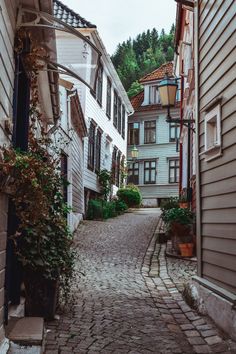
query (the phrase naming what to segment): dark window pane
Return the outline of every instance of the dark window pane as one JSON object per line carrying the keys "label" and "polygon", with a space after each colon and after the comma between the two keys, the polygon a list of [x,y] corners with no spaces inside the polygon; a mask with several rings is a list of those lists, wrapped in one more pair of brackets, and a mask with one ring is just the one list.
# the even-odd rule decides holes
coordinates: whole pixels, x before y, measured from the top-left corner
{"label": "dark window pane", "polygon": [[96,96],[97,100],[101,105],[102,103],[102,96],[103,80],[103,68],[104,67],[100,66],[98,72],[97,82],[96,87]]}
{"label": "dark window pane", "polygon": [[106,109],[106,113],[109,118],[111,117],[111,87],[112,87],[111,82],[108,77],[107,80],[107,94]]}
{"label": "dark window pane", "polygon": [[155,143],[156,141],[156,121],[145,121],[144,124],[144,143],[146,144],[151,143]]}
{"label": "dark window pane", "polygon": [[115,127],[117,127],[118,119],[118,96],[115,90],[114,92],[114,96],[113,111],[113,123]]}

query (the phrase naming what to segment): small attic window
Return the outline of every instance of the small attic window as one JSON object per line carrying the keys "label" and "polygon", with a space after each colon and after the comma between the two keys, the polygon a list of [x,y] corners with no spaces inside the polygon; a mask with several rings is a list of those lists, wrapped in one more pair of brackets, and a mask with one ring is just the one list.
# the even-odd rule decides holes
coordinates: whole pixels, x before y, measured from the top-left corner
{"label": "small attic window", "polygon": [[160,102],[160,97],[158,89],[158,86],[156,85],[152,86],[150,86],[149,89],[149,104],[159,104]]}

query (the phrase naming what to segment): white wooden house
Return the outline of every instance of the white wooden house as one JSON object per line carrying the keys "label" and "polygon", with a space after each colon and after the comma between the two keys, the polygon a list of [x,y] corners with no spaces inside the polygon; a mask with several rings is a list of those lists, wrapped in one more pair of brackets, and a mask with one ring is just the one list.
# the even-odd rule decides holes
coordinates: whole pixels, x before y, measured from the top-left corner
{"label": "white wooden house", "polygon": [[[100,187],[98,181],[98,172],[103,169],[112,170],[113,176],[113,193],[115,193],[120,183],[120,165],[126,156],[127,136],[127,116],[133,112],[132,107],[126,93],[101,39],[95,25],[93,25],[57,0],[54,0],[54,12],[56,17],[69,24],[89,39],[101,53],[100,63],[101,65],[98,73],[95,92],[93,92],[85,85],[77,80],[73,80],[75,87],[77,88],[88,131],[88,136],[84,140],[84,195],[85,199],[84,210],[85,211],[88,200],[99,195],[100,191]],[[77,56],[78,48],[75,48],[73,41],[68,41],[68,36],[64,33],[58,33],[57,38],[57,47],[59,60],[64,66],[71,67],[77,67]],[[90,57],[86,47],[81,47],[80,49],[85,57]]]}
{"label": "white wooden house", "polygon": [[63,191],[64,199],[72,210],[68,216],[68,224],[72,232],[75,231],[83,215],[84,197],[83,183],[84,173],[83,169],[84,157],[83,139],[87,134],[87,129],[77,91],[74,87],[73,83],[62,79],[59,80],[60,100],[60,106],[61,112],[60,119],[54,131],[54,143],[60,155],[61,167],[61,174],[69,184],[64,186]]}
{"label": "white wooden house", "polygon": [[[19,6],[26,7],[38,11],[40,7],[43,12],[52,13],[52,4],[50,0],[42,1],[38,0],[33,2],[28,0],[10,1],[0,0],[0,64],[1,68],[0,73],[0,145],[9,144],[27,151],[28,143],[29,109],[30,101],[30,81],[22,61],[21,53],[15,54],[14,49],[15,39],[17,28],[21,23],[16,21],[19,19]],[[12,241],[9,237],[15,232],[16,218],[6,190],[0,180],[0,292],[0,353],[5,354],[9,348],[9,342],[5,337],[4,324],[11,313],[12,306],[20,304],[20,290],[21,280],[19,263],[17,263]],[[40,72],[37,79],[37,86],[39,94],[39,103],[43,124],[53,124],[59,116],[59,101],[57,81],[57,73],[48,74],[44,72]],[[28,38],[22,41],[22,49],[23,53],[30,53],[26,43]],[[51,45],[53,45],[53,35],[51,38]]]}
{"label": "white wooden house", "polygon": [[[178,195],[179,171],[179,154],[176,148],[177,147],[176,140],[179,136],[179,127],[175,124],[171,125],[166,122],[166,110],[161,107],[157,85],[164,77],[167,72],[170,77],[173,77],[173,63],[170,62],[153,71],[139,81],[144,86],[144,90],[132,98],[131,100],[135,113],[129,118],[128,139],[128,183],[133,183],[139,187],[141,192],[144,206],[159,206],[162,199],[164,199]],[[134,161],[131,160],[131,151],[134,145],[138,148],[138,158]],[[179,118],[179,109],[177,104],[176,108],[171,109],[171,116],[174,118]]]}

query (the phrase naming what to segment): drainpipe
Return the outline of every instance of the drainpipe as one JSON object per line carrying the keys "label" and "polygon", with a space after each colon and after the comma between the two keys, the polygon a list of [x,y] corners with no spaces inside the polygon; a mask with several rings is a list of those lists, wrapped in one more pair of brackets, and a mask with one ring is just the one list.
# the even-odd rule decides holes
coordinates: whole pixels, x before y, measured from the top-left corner
{"label": "drainpipe", "polygon": [[197,259],[198,257],[197,270],[198,276],[201,277],[202,275],[202,250],[201,227],[201,208],[200,187],[201,181],[200,176],[200,172],[199,149],[199,121],[200,117],[199,110],[199,2],[198,0],[195,2],[194,15],[194,31],[195,35],[194,40],[194,48],[195,76],[195,95],[196,117],[196,122],[195,126],[196,132],[196,137],[195,141],[196,147],[196,226],[197,248]]}
{"label": "drainpipe", "polygon": [[[181,90],[180,107],[180,121],[184,120],[183,119],[183,102],[184,84],[183,67],[183,61],[182,59],[181,66]],[[180,145],[180,165],[179,169],[180,173],[179,182],[179,195],[181,194],[182,188],[182,180],[183,172],[182,174],[183,162],[183,147],[181,143]],[[183,125],[181,121],[180,126],[180,132],[182,132]]]}

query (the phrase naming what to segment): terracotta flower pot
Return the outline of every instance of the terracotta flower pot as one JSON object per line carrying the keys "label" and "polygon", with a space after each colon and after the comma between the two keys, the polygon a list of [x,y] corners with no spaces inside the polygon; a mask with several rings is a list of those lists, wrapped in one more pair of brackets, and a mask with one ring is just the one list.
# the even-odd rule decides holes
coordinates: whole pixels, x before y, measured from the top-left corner
{"label": "terracotta flower pot", "polygon": [[193,255],[193,250],[194,244],[192,243],[183,243],[178,245],[181,253],[182,258],[183,257],[192,257]]}
{"label": "terracotta flower pot", "polygon": [[188,208],[188,202],[179,202],[179,207],[182,208]]}

